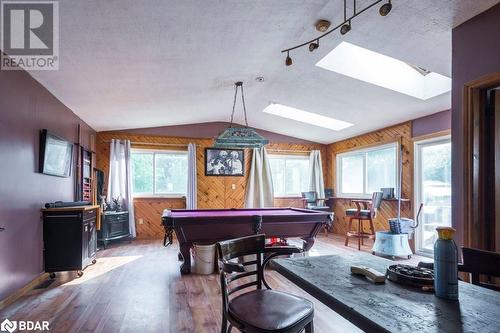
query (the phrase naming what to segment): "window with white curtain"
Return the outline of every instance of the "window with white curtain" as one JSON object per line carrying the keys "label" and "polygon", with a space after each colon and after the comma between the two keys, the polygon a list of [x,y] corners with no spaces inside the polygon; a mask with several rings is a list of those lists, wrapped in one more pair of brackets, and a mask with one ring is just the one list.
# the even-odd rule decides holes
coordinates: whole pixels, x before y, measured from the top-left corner
{"label": "window with white curtain", "polygon": [[301,197],[301,192],[308,191],[309,185],[309,156],[299,155],[269,155],[271,169],[273,182],[274,194],[275,197]]}
{"label": "window with white curtain", "polygon": [[188,166],[188,157],[187,152],[181,151],[161,151],[137,149],[132,149],[131,153],[132,173],[132,192],[135,197],[172,196],[185,196],[187,192]]}
{"label": "window with white curtain", "polygon": [[397,193],[398,149],[398,142],[393,143],[337,154],[337,166],[336,170],[337,174],[337,195],[341,197],[354,197],[371,198],[373,192],[380,191],[381,188],[395,188],[395,193]]}

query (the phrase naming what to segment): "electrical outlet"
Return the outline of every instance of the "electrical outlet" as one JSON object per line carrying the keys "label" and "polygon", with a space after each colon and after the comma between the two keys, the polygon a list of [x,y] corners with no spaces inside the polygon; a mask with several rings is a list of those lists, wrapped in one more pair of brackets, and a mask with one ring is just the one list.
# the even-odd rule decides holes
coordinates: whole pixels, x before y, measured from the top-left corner
{"label": "electrical outlet", "polygon": [[143,218],[139,218],[138,221],[138,222],[140,225],[144,224],[144,219]]}

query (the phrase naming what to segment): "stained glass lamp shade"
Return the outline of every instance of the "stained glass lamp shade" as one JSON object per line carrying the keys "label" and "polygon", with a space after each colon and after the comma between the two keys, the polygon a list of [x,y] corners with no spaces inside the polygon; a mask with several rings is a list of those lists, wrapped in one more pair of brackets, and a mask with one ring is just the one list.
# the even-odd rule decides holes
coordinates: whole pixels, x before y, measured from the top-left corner
{"label": "stained glass lamp shade", "polygon": [[[269,141],[259,134],[253,129],[248,127],[246,109],[242,82],[236,82],[235,87],[235,92],[230,127],[225,130],[219,135],[215,141],[214,147],[219,148],[259,148],[269,143]],[[237,96],[239,87],[241,89],[242,101],[245,118],[245,127],[233,127],[233,121]]]}

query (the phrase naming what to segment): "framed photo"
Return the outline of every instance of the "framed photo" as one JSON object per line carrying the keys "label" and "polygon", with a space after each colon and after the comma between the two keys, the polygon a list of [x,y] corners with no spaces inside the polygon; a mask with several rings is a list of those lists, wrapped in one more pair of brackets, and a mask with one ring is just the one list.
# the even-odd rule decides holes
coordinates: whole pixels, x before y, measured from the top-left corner
{"label": "framed photo", "polygon": [[244,176],[244,149],[229,149],[209,148],[205,148],[205,176]]}

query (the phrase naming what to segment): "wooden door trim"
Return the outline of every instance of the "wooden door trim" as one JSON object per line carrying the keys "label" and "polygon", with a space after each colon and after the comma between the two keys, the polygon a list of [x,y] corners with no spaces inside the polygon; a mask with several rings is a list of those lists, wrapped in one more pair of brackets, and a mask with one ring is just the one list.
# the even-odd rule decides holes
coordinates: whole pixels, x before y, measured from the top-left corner
{"label": "wooden door trim", "polygon": [[473,232],[479,223],[479,203],[475,194],[479,194],[478,171],[478,167],[477,156],[474,156],[474,151],[479,148],[474,146],[474,142],[478,143],[478,128],[474,126],[474,121],[478,119],[478,116],[481,109],[481,103],[480,94],[482,90],[500,85],[500,72],[496,72],[471,81],[465,84],[463,90],[463,148],[464,146],[462,159],[464,163],[464,171],[463,176],[464,188],[463,207],[464,223],[463,227],[464,237],[463,241],[465,246],[470,247],[478,247],[478,235]]}

